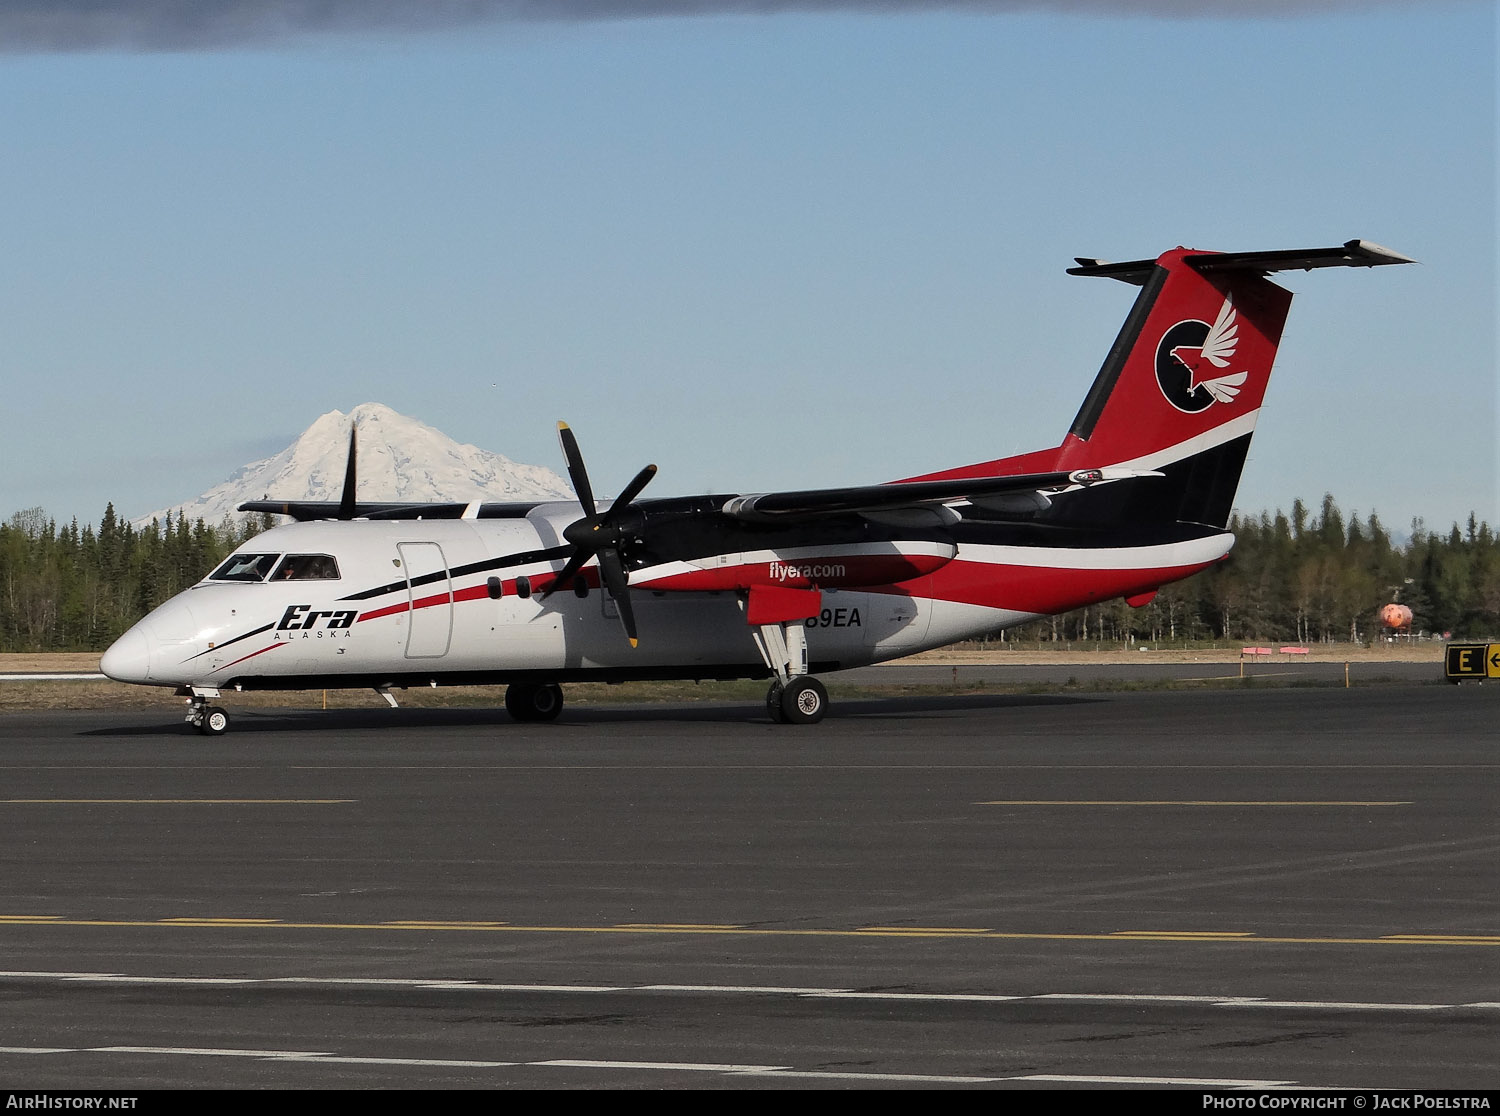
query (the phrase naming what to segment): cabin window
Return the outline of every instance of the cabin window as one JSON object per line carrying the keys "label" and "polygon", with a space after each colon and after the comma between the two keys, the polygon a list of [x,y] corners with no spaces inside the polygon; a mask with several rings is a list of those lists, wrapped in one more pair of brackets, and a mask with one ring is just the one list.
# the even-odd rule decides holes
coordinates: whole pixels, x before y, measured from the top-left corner
{"label": "cabin window", "polygon": [[503,584],[500,578],[492,576],[487,579],[487,588],[488,596],[492,599],[498,600],[502,598],[503,594]]}
{"label": "cabin window", "polygon": [[580,576],[573,579],[573,589],[575,596],[581,599],[586,599],[589,592],[589,587],[586,580]]}
{"label": "cabin window", "polygon": [[331,555],[289,555],[280,563],[272,577],[272,581],[331,580],[340,579],[336,561]]}
{"label": "cabin window", "polygon": [[516,592],[518,597],[522,599],[529,599],[532,592],[530,578],[524,574],[516,578]]}
{"label": "cabin window", "polygon": [[262,582],[278,560],[279,555],[272,553],[242,553],[233,555],[209,576],[209,580],[241,582]]}

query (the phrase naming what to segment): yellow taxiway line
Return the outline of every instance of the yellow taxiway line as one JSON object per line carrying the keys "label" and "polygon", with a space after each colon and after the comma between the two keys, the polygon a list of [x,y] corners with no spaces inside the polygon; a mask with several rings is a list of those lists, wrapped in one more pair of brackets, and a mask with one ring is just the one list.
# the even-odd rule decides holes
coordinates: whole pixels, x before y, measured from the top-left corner
{"label": "yellow taxiway line", "polygon": [[639,923],[587,926],[517,924],[498,921],[402,920],[378,922],[319,922],[258,918],[180,917],[161,919],[81,919],[52,915],[0,914],[0,928],[17,926],[348,931],[396,932],[417,930],[442,932],[659,935],[703,935],[756,937],[923,938],[1012,941],[1175,942],[1227,945],[1299,944],[1500,947],[1500,935],[1474,935],[1413,932],[1372,937],[1259,935],[1249,931],[1131,930],[1100,932],[1015,932],[969,927],[766,928],[727,924]]}

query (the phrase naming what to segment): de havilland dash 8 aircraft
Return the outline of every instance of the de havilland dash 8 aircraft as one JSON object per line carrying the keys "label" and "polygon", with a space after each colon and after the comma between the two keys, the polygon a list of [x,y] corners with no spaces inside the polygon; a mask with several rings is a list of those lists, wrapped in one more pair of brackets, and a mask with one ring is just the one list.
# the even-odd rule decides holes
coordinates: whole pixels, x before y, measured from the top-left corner
{"label": "de havilland dash 8 aircraft", "polygon": [[360,502],[356,497],[354,433],[340,502],[245,502],[240,510],[288,515],[295,521],[262,533],[191,588],[151,612],[107,649],[100,669],[118,681],[176,688],[188,701],[187,721],[208,735],[226,731],[230,716],[218,703],[225,691],[370,687],[395,706],[392,687],[505,684],[505,708],[519,721],[551,720],[563,706],[561,682],[771,677],[766,712],[780,723],[817,723],[829,704],[816,674],[887,660],[1118,597],[1139,608],[1160,588],[1222,561],[1235,540],[1225,529],[1292,296],[1265,276],[1276,271],[1413,262],[1368,241],[1324,249],[1220,253],[1176,248],[1153,260],[1116,263],[1080,258],[1070,274],[1113,278],[1142,288],[1062,444],[1047,449],[869,486],[641,499],[657,467],[645,466],[611,502],[597,502],[573,432],[559,423],[560,440],[577,502],[406,504]]}

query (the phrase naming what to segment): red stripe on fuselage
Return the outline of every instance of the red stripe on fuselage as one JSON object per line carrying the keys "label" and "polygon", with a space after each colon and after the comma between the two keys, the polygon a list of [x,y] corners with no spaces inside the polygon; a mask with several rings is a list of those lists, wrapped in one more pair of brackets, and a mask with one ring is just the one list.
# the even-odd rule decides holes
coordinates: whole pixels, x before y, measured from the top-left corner
{"label": "red stripe on fuselage", "polygon": [[[452,591],[451,595],[445,592],[422,597],[410,602],[404,601],[362,613],[355,622],[377,619],[418,609],[487,598],[490,592],[486,583]],[[555,572],[550,571],[530,576],[531,595],[538,595],[547,591],[555,580]],[[592,589],[598,589],[600,585],[597,567],[586,567],[575,576]],[[507,579],[502,582],[502,596],[517,596],[516,579]]]}
{"label": "red stripe on fuselage", "polygon": [[841,555],[833,554],[743,563],[732,566],[691,570],[642,580],[635,584],[639,588],[668,591],[720,591],[764,587],[807,589],[818,588],[856,588],[887,585],[923,576],[951,561],[950,555],[913,553]]}
{"label": "red stripe on fuselage", "polygon": [[1132,596],[1187,577],[1214,565],[1216,560],[1184,565],[1126,569],[1085,569],[955,560],[928,576],[873,590],[903,595],[1040,614],[1054,614],[1121,597]]}
{"label": "red stripe on fuselage", "polygon": [[287,644],[278,642],[268,645],[228,663],[221,667],[215,668],[215,672],[222,671],[247,660],[255,657],[265,652],[274,650]]}

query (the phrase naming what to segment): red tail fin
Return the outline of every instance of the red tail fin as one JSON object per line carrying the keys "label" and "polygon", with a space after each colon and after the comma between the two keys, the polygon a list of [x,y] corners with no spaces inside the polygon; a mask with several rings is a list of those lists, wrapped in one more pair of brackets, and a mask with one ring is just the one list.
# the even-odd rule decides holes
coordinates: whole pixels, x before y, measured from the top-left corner
{"label": "red tail fin", "polygon": [[1177,248],[1153,260],[1116,264],[1080,259],[1070,274],[1111,277],[1143,287],[1063,443],[1052,450],[992,461],[913,480],[1121,466],[1166,472],[1166,477],[1092,488],[1058,506],[1067,520],[1187,521],[1221,526],[1226,523],[1292,298],[1290,292],[1264,278],[1267,272],[1335,266],[1373,266],[1413,261],[1368,242],[1353,240],[1337,248],[1251,253],[1215,253]]}
{"label": "red tail fin", "polygon": [[1291,294],[1251,270],[1204,272],[1193,264],[1216,257],[1178,249],[1161,256],[1142,279],[1142,291],[1058,453],[1058,468],[1069,469],[1128,464],[1151,469],[1248,435],[1253,431],[1291,300]]}

